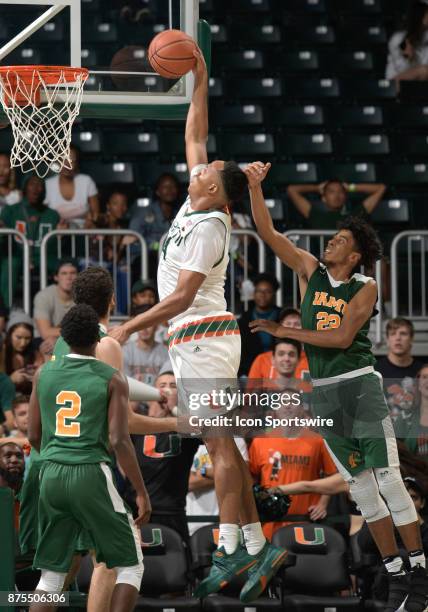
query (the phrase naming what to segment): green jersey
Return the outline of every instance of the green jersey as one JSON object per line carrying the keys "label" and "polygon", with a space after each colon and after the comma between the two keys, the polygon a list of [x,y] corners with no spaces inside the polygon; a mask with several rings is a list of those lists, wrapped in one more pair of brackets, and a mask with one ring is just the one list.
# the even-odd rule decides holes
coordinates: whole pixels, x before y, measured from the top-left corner
{"label": "green jersey", "polygon": [[41,369],[37,384],[37,394],[40,407],[42,426],[41,459],[67,464],[110,462],[108,450],[109,436],[108,423],[109,387],[110,380],[117,370],[96,359],[83,356],[65,356],[46,363]]}
{"label": "green jersey", "polygon": [[[301,305],[302,323],[303,329],[322,331],[339,327],[348,303],[371,278],[355,273],[348,282],[335,281],[328,272],[326,267],[320,264],[309,280],[307,289]],[[305,349],[309,364],[311,377],[315,379],[333,377],[374,364],[375,359],[371,351],[371,342],[368,337],[370,317],[357,333],[350,347],[346,349],[328,348],[319,347],[305,343]]]}
{"label": "green jersey", "polygon": [[[52,360],[55,360],[65,356],[71,352],[70,346],[66,342],[60,335],[55,344],[53,353]],[[106,337],[108,335],[105,327],[101,324],[99,324],[99,334],[100,338]]]}

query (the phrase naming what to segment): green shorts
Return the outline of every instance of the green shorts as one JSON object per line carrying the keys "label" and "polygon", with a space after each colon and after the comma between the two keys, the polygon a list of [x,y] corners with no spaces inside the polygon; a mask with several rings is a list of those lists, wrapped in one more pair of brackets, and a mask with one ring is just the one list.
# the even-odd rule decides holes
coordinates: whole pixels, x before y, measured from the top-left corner
{"label": "green shorts", "polygon": [[312,395],[312,408],[315,416],[334,421],[331,426],[324,424],[320,429],[338,469],[344,478],[348,479],[366,469],[399,466],[399,461],[396,440],[392,423],[384,396],[380,380],[376,374],[372,373],[349,379],[336,378],[338,382],[314,387]]}
{"label": "green shorts", "polygon": [[[20,492],[20,514],[19,541],[21,554],[25,555],[33,553],[36,551],[38,539],[38,512],[40,484],[40,472],[44,462],[36,460],[31,462],[29,469]],[[94,544],[88,532],[85,529],[80,532],[76,545],[76,552],[84,553],[90,550],[94,549]]]}
{"label": "green shorts", "polygon": [[137,531],[132,517],[114,485],[111,470],[105,463],[97,464],[69,465],[46,461],[41,469],[38,531],[39,537],[37,549],[33,564],[35,568],[67,573],[70,567],[73,555],[77,548],[78,537],[82,529],[86,528],[94,544],[97,561],[105,563],[108,568],[133,566],[142,562],[142,554]]}

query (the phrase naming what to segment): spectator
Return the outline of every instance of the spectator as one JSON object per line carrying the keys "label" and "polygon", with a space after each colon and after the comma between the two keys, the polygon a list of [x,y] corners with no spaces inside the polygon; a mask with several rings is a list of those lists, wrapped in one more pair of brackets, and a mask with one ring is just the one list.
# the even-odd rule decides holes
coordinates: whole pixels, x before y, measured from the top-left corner
{"label": "spectator", "polygon": [[2,296],[0,292],[0,342],[6,326],[6,321],[8,313],[8,309],[5,306]]}
{"label": "spectator", "polygon": [[387,356],[378,359],[374,368],[382,375],[384,390],[393,421],[404,411],[410,412],[415,402],[415,377],[424,364],[411,355],[414,332],[413,324],[405,318],[396,318],[388,321],[386,328],[386,339],[388,350]]}
{"label": "spectator", "polygon": [[[44,235],[55,229],[59,222],[59,217],[56,211],[52,210],[43,203],[45,196],[44,182],[38,176],[31,176],[25,183],[23,191],[23,199],[17,204],[3,207],[0,216],[0,220],[5,227],[18,230],[26,236],[31,246],[31,269],[38,274],[40,266],[40,244]],[[5,304],[11,306],[18,279],[21,275],[22,265],[22,246],[15,240],[10,263],[12,277],[10,281],[13,292],[9,293],[9,258],[7,240],[3,239],[3,255],[1,263],[1,293]],[[54,269],[57,257],[53,241],[48,252],[48,270]]]}
{"label": "spectator", "polygon": [[404,29],[396,32],[391,36],[388,46],[388,57],[385,75],[386,79],[394,79],[398,82],[402,80],[428,80],[428,4],[423,0],[414,0],[411,4],[408,12]]}
{"label": "spectator", "polygon": [[38,333],[43,340],[51,339],[53,345],[60,334],[60,324],[63,317],[74,304],[72,297],[72,284],[78,273],[78,266],[76,261],[72,259],[64,259],[59,261],[54,279],[55,283],[38,292],[35,297],[34,302],[34,317]]}
{"label": "spectator", "polygon": [[96,221],[99,214],[99,201],[97,188],[93,180],[90,176],[79,173],[79,151],[76,146],[71,145],[70,149],[71,169],[63,167],[60,173],[46,180],[46,202],[48,206],[56,211],[61,219],[62,226],[82,228],[87,218],[92,221]]}
{"label": "spectator", "polygon": [[272,353],[271,362],[271,368],[275,375],[271,377],[266,377],[262,379],[254,379],[249,375],[247,383],[247,391],[251,391],[263,389],[272,389],[296,388],[299,386],[296,375],[296,370],[300,357],[302,349],[301,343],[291,339],[281,338],[276,339]]}
{"label": "spectator", "polygon": [[32,319],[23,312],[16,312],[11,315],[7,325],[7,331],[2,354],[2,370],[8,375],[15,386],[16,392],[23,394],[30,394],[32,389],[32,382],[34,374],[36,370],[42,361],[40,354],[34,347],[33,342],[34,329]]}
{"label": "spectator", "polygon": [[[386,189],[385,184],[346,184],[337,179],[330,179],[318,185],[290,185],[287,190],[287,194],[298,211],[307,221],[310,228],[324,230],[337,228],[339,222],[349,215],[370,215],[382,199]],[[349,192],[354,192],[368,195],[361,204],[351,205],[347,198]],[[305,195],[310,193],[317,193],[320,198],[321,207],[313,204]]]}
{"label": "spectator", "polygon": [[250,322],[256,319],[265,319],[277,321],[280,311],[279,307],[275,305],[275,295],[280,285],[274,276],[266,273],[262,273],[255,279],[254,302],[238,321],[242,340],[242,348],[241,361],[239,375],[247,375],[251,365],[255,358],[260,354],[273,349],[274,337],[264,332],[251,333],[249,326]]}
{"label": "spectator", "polygon": [[5,153],[0,153],[0,209],[7,205],[17,204],[22,198],[22,194],[16,187],[16,174],[14,169],[11,169],[10,162],[10,156]]}
{"label": "spectator", "polygon": [[19,445],[10,442],[0,443],[0,487],[9,488],[13,491],[15,500],[15,527],[18,532],[19,526],[19,506],[18,495],[22,486],[25,468],[23,451]]}
{"label": "spectator", "polygon": [[[217,516],[219,511],[217,499],[214,487],[213,468],[211,460],[205,445],[201,444],[196,452],[190,472],[187,499],[186,513],[189,520],[193,516]],[[235,439],[237,447],[244,460],[248,463],[249,459],[247,446],[244,439],[236,437]],[[190,536],[198,529],[211,523],[189,522],[188,525]]]}
{"label": "spectator", "polygon": [[416,397],[411,410],[402,410],[395,423],[395,428],[397,437],[401,438],[409,450],[428,463],[428,364],[424,364],[417,375],[417,386]]}
{"label": "spectator", "polygon": [[[157,269],[157,263],[160,240],[169,230],[170,226],[175,214],[180,194],[180,184],[175,175],[168,173],[164,173],[158,178],[154,187],[155,200],[146,207],[140,207],[135,210],[131,218],[130,225],[130,229],[136,231],[144,237],[149,251],[149,272],[152,277]],[[140,254],[137,249],[134,254]]]}
{"label": "spectator", "polygon": [[14,423],[12,409],[12,403],[16,394],[15,387],[9,376],[3,372],[0,372],[0,427],[5,426],[9,432],[13,427]]}
{"label": "spectator", "polygon": [[[257,356],[251,365],[247,378],[256,380],[270,379],[274,380],[278,375],[273,360],[273,352],[269,350]],[[301,316],[299,310],[292,308],[285,308],[280,312],[278,320],[281,325],[294,328],[301,329]],[[302,348],[295,372],[296,379],[304,379],[305,376],[309,376],[309,368],[306,355]]]}
{"label": "spectator", "polygon": [[[195,453],[200,443],[198,439],[181,437],[175,433],[164,433],[154,435],[132,436],[138,460],[143,474],[146,487],[149,494],[152,507],[151,522],[159,523],[176,530],[182,537],[184,542],[189,543],[189,534],[185,510],[188,487],[189,475]],[[160,372],[155,384],[157,388],[163,390],[170,395],[166,406],[157,402],[149,402],[149,416],[169,416],[177,405],[177,394],[176,383],[173,373],[165,368]]]}
{"label": "spectator", "polygon": [[[155,335],[157,326],[152,326],[144,329],[138,332],[136,340],[130,339],[123,348],[124,370],[125,374],[133,378],[152,385],[157,377],[162,366],[168,358],[168,350],[164,345],[155,341]],[[147,305],[140,308],[138,314],[145,312],[152,307]]]}
{"label": "spectator", "polygon": [[29,404],[30,398],[28,395],[17,395],[12,403],[12,410],[14,422],[14,428],[10,432],[11,437],[27,441],[28,419]]}
{"label": "spectator", "polygon": [[139,279],[133,284],[131,294],[132,292],[132,307],[138,307],[148,305],[152,306],[158,302],[158,297],[156,287],[152,280],[147,280]]}
{"label": "spectator", "polygon": [[[266,488],[270,488],[303,480],[316,480],[322,475],[330,475],[336,472],[335,466],[320,435],[305,427],[298,427],[292,426],[276,433],[276,438],[264,437],[258,437],[253,440],[249,449],[250,469],[256,481]],[[325,517],[330,496],[309,493],[293,497],[288,515],[301,515],[308,520],[318,520]],[[306,413],[301,402],[290,402],[282,407],[281,411],[277,411],[276,416],[281,412],[280,418],[304,417]],[[263,528],[266,537],[270,539],[275,531],[289,523],[284,522],[266,523]]]}

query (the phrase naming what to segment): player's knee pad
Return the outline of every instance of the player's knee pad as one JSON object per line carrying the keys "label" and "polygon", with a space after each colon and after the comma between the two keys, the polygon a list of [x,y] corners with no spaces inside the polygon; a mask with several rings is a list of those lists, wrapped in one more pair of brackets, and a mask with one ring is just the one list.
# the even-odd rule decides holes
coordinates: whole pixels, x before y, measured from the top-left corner
{"label": "player's knee pad", "polygon": [[380,495],[377,482],[372,470],[366,470],[348,480],[350,487],[350,492],[352,497],[358,506],[364,519],[369,523],[379,520],[386,517],[390,514],[388,508]]}
{"label": "player's knee pad", "polygon": [[418,521],[415,507],[402,479],[400,471],[398,467],[386,467],[384,468],[375,468],[374,472],[377,480],[380,492],[384,498],[390,511],[394,524],[398,526],[404,525]]}
{"label": "player's knee pad", "polygon": [[121,567],[116,567],[115,570],[117,574],[116,584],[122,583],[131,585],[135,587],[139,592],[144,571],[144,565],[142,560],[139,564],[133,566]]}
{"label": "player's knee pad", "polygon": [[41,576],[38,584],[36,590],[44,591],[51,593],[61,593],[62,591],[67,574],[65,573],[56,572],[42,569],[41,572]]}

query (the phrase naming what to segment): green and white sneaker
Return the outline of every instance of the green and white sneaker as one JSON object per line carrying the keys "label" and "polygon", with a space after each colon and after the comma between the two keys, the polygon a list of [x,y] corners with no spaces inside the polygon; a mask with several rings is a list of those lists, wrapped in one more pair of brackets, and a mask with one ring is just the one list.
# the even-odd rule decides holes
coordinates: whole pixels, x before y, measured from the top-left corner
{"label": "green and white sneaker", "polygon": [[195,597],[202,598],[211,593],[216,593],[228,584],[234,577],[240,575],[257,564],[257,558],[248,554],[244,547],[238,545],[237,549],[231,554],[227,554],[223,546],[219,548],[212,554],[213,563],[209,575],[202,581],[198,585],[194,593]]}
{"label": "green and white sneaker", "polygon": [[249,571],[249,576],[247,581],[241,591],[240,596],[241,602],[248,603],[256,599],[265,589],[267,585],[285,561],[289,552],[286,549],[274,546],[267,541],[261,551],[253,557],[257,562]]}

